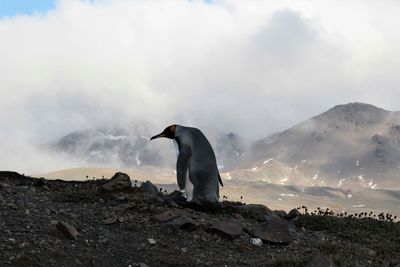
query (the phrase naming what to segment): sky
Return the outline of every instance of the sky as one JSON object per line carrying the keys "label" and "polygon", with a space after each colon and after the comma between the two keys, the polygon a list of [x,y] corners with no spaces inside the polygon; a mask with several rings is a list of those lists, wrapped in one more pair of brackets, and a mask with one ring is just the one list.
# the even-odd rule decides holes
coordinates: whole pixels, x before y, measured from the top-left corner
{"label": "sky", "polygon": [[[128,126],[137,123],[149,123],[156,133],[173,123],[196,126],[207,132],[235,132],[248,139],[254,140],[285,129],[337,105],[352,102],[365,102],[390,110],[400,110],[400,72],[400,2],[387,0],[378,1],[366,0],[329,1],[325,0],[267,1],[251,0],[209,1],[93,0],[89,1],[71,0],[46,1],[0,0],[0,125],[0,147],[4,154],[18,156],[19,161],[30,161],[30,156],[22,157],[20,151],[36,151],[35,146],[54,140],[72,131],[114,125]],[[14,168],[15,159],[10,155],[0,168]]]}
{"label": "sky", "polygon": [[52,0],[42,0],[38,1],[26,0],[0,0],[0,17],[12,17],[18,15],[37,15],[41,13],[45,13],[54,8],[55,8],[56,1]]}

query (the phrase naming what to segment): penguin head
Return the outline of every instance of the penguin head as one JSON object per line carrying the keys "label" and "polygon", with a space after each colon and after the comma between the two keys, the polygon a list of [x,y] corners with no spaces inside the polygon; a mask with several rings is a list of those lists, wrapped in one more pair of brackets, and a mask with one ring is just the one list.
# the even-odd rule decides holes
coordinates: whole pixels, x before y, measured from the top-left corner
{"label": "penguin head", "polygon": [[163,137],[171,139],[174,139],[175,137],[176,129],[176,125],[172,125],[165,128],[163,132],[150,138],[150,140],[152,140],[158,138]]}

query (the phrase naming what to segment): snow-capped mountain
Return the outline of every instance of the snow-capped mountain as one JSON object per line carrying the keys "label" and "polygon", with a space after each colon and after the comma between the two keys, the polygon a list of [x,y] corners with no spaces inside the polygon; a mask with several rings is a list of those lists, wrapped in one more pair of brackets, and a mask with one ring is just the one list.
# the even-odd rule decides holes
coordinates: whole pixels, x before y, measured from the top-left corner
{"label": "snow-capped mountain", "polygon": [[372,189],[377,188],[400,188],[400,112],[388,111],[371,105],[360,103],[351,103],[346,105],[339,105],[317,116],[307,120],[289,129],[258,141],[254,143],[245,160],[244,164],[245,168],[236,172],[235,177],[246,177],[274,183],[340,187],[368,187]]}
{"label": "snow-capped mountain", "polygon": [[[154,166],[175,168],[176,160],[176,152],[170,140],[162,140],[165,142],[149,142],[149,136],[156,134],[142,129],[128,131],[120,128],[116,129],[104,129],[77,131],[70,133],[54,142],[50,146],[51,150],[68,154],[74,158],[85,162],[89,165],[95,165],[119,167],[125,167]],[[227,134],[220,134],[213,143],[218,160],[218,164],[221,170],[227,169],[235,165],[240,159],[244,152],[245,147],[241,138],[237,135],[233,133]]]}
{"label": "snow-capped mountain", "polygon": [[[380,188],[387,189],[400,188],[400,112],[388,111],[371,105],[360,103],[352,103],[344,105],[338,105],[319,115],[302,122],[288,129],[257,141],[248,146],[242,138],[234,133],[225,134],[221,133],[207,135],[214,148],[220,170],[224,179],[235,181],[260,182],[287,185],[312,186],[327,186],[345,189],[364,188],[376,189]],[[49,146],[54,151],[65,153],[92,166],[124,167],[128,168],[146,166],[165,167],[174,170],[176,162],[176,153],[171,141],[149,142],[149,137],[157,133],[145,127],[133,127],[129,131],[123,128],[106,128],[73,132],[61,138]]]}

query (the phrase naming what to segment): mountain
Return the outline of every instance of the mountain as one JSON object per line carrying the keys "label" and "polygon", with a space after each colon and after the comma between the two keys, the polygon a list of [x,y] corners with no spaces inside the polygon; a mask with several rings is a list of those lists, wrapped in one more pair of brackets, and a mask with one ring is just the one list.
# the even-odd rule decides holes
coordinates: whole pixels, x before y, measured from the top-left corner
{"label": "mountain", "polygon": [[[235,133],[206,133],[214,149],[222,177],[226,180],[249,182],[257,182],[286,185],[295,185],[307,187],[320,186],[337,187],[341,189],[400,189],[400,118],[400,112],[388,111],[365,103],[351,103],[343,105],[338,105],[319,115],[304,121],[286,130],[256,141],[249,146],[244,139]],[[156,133],[147,127],[138,125],[130,130],[116,127],[72,132],[49,145],[51,150],[67,154],[89,166],[100,166],[120,168],[156,167],[174,171],[176,162],[176,153],[169,139],[162,142],[149,142],[149,137]]]}
{"label": "mountain", "polygon": [[373,188],[400,188],[400,119],[400,112],[388,111],[368,104],[358,103],[351,103],[344,105],[339,105],[317,116],[300,123],[289,129],[260,140],[253,144],[244,162],[245,168],[229,174],[238,177],[251,177],[272,183],[289,184],[330,186],[335,187],[352,187],[357,186]]}
{"label": "mountain", "polygon": [[[165,142],[158,142],[154,141],[150,143],[150,136],[155,135],[151,131],[142,127],[137,127],[129,131],[122,128],[103,128],[91,130],[85,130],[72,132],[49,144],[47,148],[58,153],[64,153],[88,165],[92,165],[113,167],[134,168],[145,166],[150,166],[175,168],[176,160],[176,152],[170,140],[162,140]],[[219,133],[216,138],[210,139],[214,147],[220,169],[224,169],[231,168],[239,162],[244,153],[245,149],[244,142],[241,137],[234,133],[225,134]]]}

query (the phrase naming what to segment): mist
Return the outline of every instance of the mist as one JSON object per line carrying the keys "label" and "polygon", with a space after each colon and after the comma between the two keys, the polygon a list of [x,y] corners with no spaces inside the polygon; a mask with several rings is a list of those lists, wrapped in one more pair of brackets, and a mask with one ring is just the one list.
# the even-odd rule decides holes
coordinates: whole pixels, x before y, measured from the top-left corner
{"label": "mist", "polygon": [[45,13],[0,18],[0,124],[0,168],[29,172],[35,172],[77,166],[76,162],[46,154],[39,146],[76,130],[104,127],[129,127],[138,123],[146,123],[149,132],[158,133],[171,124],[189,125],[201,128],[207,134],[235,132],[247,140],[256,140],[282,130],[339,104],[357,101],[369,103],[391,110],[400,110],[399,98],[400,40],[399,18],[400,4],[396,1],[386,1],[378,6],[376,1],[349,1],[344,5],[331,1],[321,1],[311,6],[308,1],[167,1],[143,1],[105,0],[91,1],[66,0],[57,2],[55,8]]}

